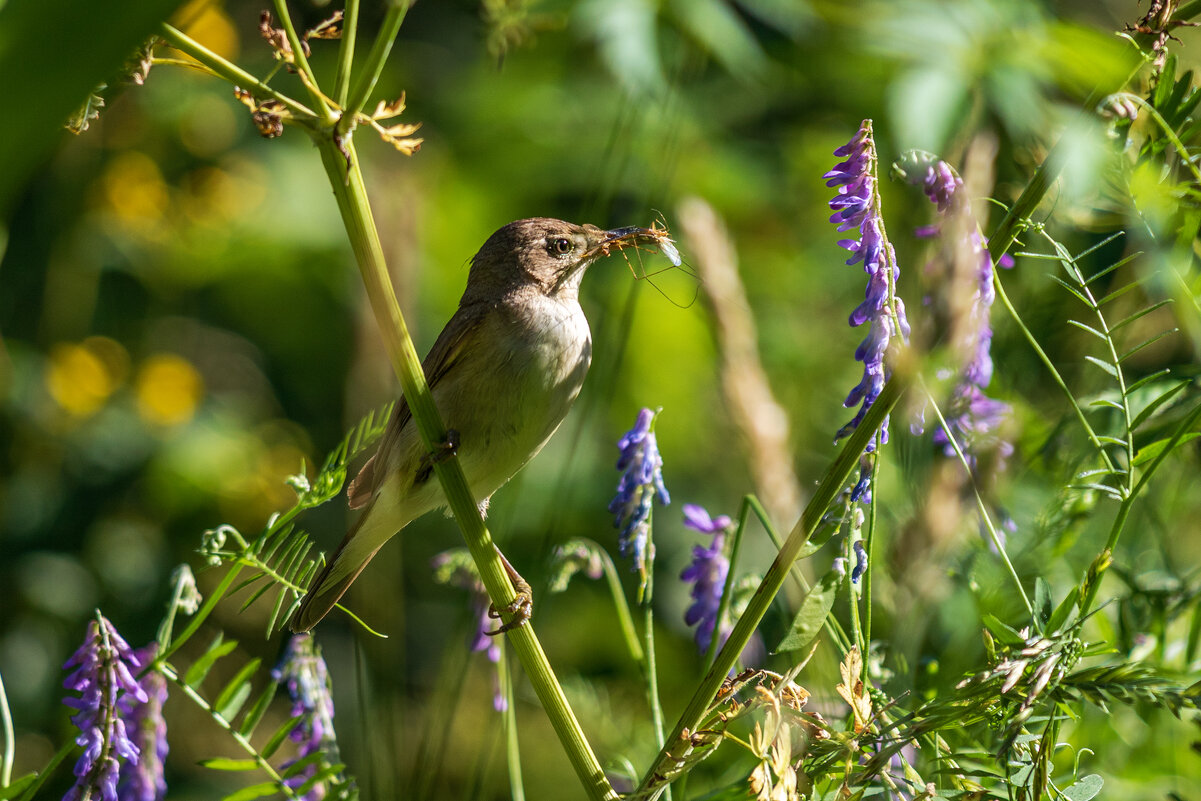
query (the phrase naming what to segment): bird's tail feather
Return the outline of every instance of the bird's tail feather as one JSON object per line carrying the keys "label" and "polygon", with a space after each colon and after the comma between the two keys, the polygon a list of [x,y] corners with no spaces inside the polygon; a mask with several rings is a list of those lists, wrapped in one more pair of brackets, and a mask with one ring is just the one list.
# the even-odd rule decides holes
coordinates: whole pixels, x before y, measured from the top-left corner
{"label": "bird's tail feather", "polygon": [[[309,631],[331,611],[386,540],[379,541],[376,547],[365,553],[360,552],[364,549],[353,547],[362,542],[360,529],[372,514],[369,507],[357,520],[323,569],[309,586],[309,590],[289,623],[290,630],[297,633]],[[355,543],[358,536],[360,543]]]}

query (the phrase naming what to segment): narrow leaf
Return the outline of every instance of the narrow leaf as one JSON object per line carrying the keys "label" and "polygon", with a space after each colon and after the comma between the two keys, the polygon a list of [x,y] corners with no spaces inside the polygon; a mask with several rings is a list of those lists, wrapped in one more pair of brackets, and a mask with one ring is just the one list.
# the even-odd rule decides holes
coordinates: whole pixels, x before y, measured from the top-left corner
{"label": "narrow leaf", "polygon": [[1047,624],[1047,632],[1054,633],[1060,630],[1067,621],[1071,613],[1074,609],[1079,595],[1074,591],[1070,591],[1063,601],[1058,605],[1052,614]]}
{"label": "narrow leaf", "polygon": [[193,688],[197,689],[217,660],[235,650],[238,644],[236,640],[223,641],[223,635],[219,632],[208,650],[189,667],[184,676],[184,683]]}
{"label": "narrow leaf", "polygon": [[201,760],[199,763],[202,767],[215,770],[228,771],[249,771],[259,769],[260,765],[255,759],[239,759],[219,757]]}
{"label": "narrow leaf", "polygon": [[274,732],[261,751],[263,758],[268,759],[273,755],[287,738],[288,736],[302,721],[298,718],[292,718],[285,722]]}
{"label": "narrow leaf", "polygon": [[1016,630],[1001,621],[990,613],[984,613],[981,618],[983,623],[990,633],[1000,642],[1005,645],[1015,646],[1024,644],[1025,640]]}
{"label": "narrow leaf", "polygon": [[33,772],[25,775],[15,780],[5,787],[0,788],[0,801],[17,797],[20,793],[31,785],[38,776],[37,772]]}
{"label": "narrow leaf", "polygon": [[1136,381],[1127,387],[1126,392],[1128,396],[1133,393],[1138,389],[1151,382],[1169,373],[1169,369],[1165,368],[1148,375]]}
{"label": "narrow leaf", "polygon": [[1107,294],[1096,303],[1096,308],[1100,309],[1106,305],[1130,292],[1130,291],[1139,287],[1139,281],[1133,281]]}
{"label": "narrow leaf", "polygon": [[1109,329],[1111,334],[1151,313],[1160,308],[1172,302],[1171,298],[1154,303],[1133,313],[1119,321],[1111,325]]}
{"label": "narrow leaf", "polygon": [[[1138,450],[1133,460],[1133,464],[1137,466],[1154,460],[1161,453],[1171,440],[1170,438],[1164,438],[1151,443]],[[1200,436],[1201,432],[1191,432],[1185,434],[1178,439],[1174,446],[1177,447]]]}
{"label": "narrow leaf", "polygon": [[273,680],[259,695],[245,716],[239,728],[239,733],[247,739],[251,736],[274,698],[278,689],[278,684]]}
{"label": "narrow leaf", "polygon": [[242,788],[224,797],[221,801],[248,801],[282,792],[279,786],[276,782],[271,781],[257,784]]}
{"label": "narrow leaf", "polygon": [[1090,301],[1089,298],[1062,279],[1057,276],[1048,274],[1048,277],[1057,283],[1087,306],[1093,309],[1093,305]]}
{"label": "narrow leaf", "polygon": [[1123,362],[1131,356],[1152,344],[1168,336],[1177,332],[1178,328],[1173,328],[1146,339],[1119,355],[1118,362]]}
{"label": "narrow leaf", "polygon": [[1114,365],[1091,356],[1085,356],[1085,359],[1103,370],[1116,379],[1118,374],[1117,369]]}
{"label": "narrow leaf", "polygon": [[791,625],[788,633],[774,650],[777,652],[797,650],[805,647],[816,637],[833,607],[837,593],[845,578],[845,574],[840,575],[837,571],[830,569],[817,585],[813,586],[802,602],[800,608]]}
{"label": "narrow leaf", "polygon": [[249,695],[251,687],[249,680],[258,669],[261,663],[261,659],[255,658],[246,664],[224,687],[213,704],[218,713],[228,721],[234,717]]}
{"label": "narrow leaf", "polygon": [[1088,325],[1073,319],[1069,319],[1068,323],[1094,336],[1103,341],[1107,341],[1107,335]]}
{"label": "narrow leaf", "polygon": [[1136,430],[1144,423],[1160,408],[1168,401],[1189,385],[1189,381],[1183,381],[1168,389],[1152,400],[1137,414],[1131,423],[1130,430]]}

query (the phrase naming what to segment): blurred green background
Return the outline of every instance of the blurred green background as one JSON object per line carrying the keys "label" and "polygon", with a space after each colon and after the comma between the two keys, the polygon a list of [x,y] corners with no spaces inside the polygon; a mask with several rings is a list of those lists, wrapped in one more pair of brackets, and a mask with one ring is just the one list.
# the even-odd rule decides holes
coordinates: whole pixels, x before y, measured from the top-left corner
{"label": "blurred green background", "polygon": [[[67,733],[58,668],[78,643],[91,610],[101,607],[135,646],[153,638],[172,566],[193,557],[203,531],[224,522],[252,534],[292,497],[284,478],[320,462],[355,421],[397,394],[316,149],[298,129],[264,141],[226,84],[179,66],[154,66],[145,85],[121,88],[82,136],[60,130],[62,96],[72,108],[166,14],[198,41],[262,76],[273,57],[256,30],[261,3],[142,4],[129,11],[87,3],[0,3],[0,59],[13,95],[6,111],[0,311],[0,668],[18,724],[18,773],[40,767]],[[1131,49],[1112,33],[1143,13],[1133,2],[804,3],[793,0],[635,0],[426,2],[410,10],[376,96],[408,98],[403,120],[422,122],[423,149],[410,159],[362,131],[358,147],[402,308],[423,354],[457,304],[471,256],[493,230],[512,219],[546,215],[605,226],[648,225],[660,213],[676,234],[680,200],[700,196],[725,219],[736,249],[765,370],[791,426],[791,454],[803,493],[832,459],[831,435],[851,416],[840,404],[862,369],[851,357],[861,337],[845,320],[862,295],[862,272],[843,266],[821,176],[863,118],[874,118],[882,163],[915,146],[958,158],[979,135],[997,144],[995,196],[1010,202],[1059,132],[1075,137],[1069,174],[1042,215],[1081,226],[1063,235],[1078,251],[1108,230],[1095,212],[1105,129],[1077,111],[1094,83],[1116,87],[1134,67]],[[701,667],[682,619],[687,590],[674,581],[696,541],[680,524],[680,501],[731,514],[753,485],[739,434],[722,397],[711,317],[689,274],[663,270],[663,258],[644,254],[641,265],[613,257],[591,268],[581,298],[596,340],[593,372],[574,411],[547,449],[494,499],[489,521],[507,555],[538,588],[552,544],[585,535],[616,551],[607,505],[617,481],[615,442],[642,406],[664,407],[657,428],[673,505],[656,515],[660,673],[668,719],[682,708]],[[342,752],[368,798],[506,798],[499,718],[492,710],[489,666],[463,649],[472,625],[463,594],[430,581],[429,558],[461,541],[452,521],[431,514],[382,551],[347,600],[387,641],[370,638],[336,616],[319,633],[334,675]],[[946,464],[898,418],[881,483],[881,527],[890,563],[878,566],[877,628],[899,682],[916,690],[949,683],[981,659],[978,613],[1018,611],[965,506],[937,542],[921,520]],[[992,492],[1019,524],[1010,546],[1020,570],[1068,586],[1100,547],[1111,511],[1048,536],[1047,519],[1082,444],[1027,346],[998,313],[993,393],[1015,404],[1017,452]],[[654,751],[642,694],[600,587],[577,582],[564,595],[537,595],[538,632],[603,763],[632,758],[640,771]],[[1186,724],[1122,709],[1090,746],[1120,798],[1196,798],[1201,769]],[[1171,587],[1195,575],[1200,553],[1195,475],[1183,466],[1134,523],[1119,561],[1127,573]],[[1088,342],[1063,324],[1071,298],[1052,289],[1043,264],[1022,261],[1005,279],[1037,334],[1083,396],[1102,389],[1101,375],[1083,370]],[[208,719],[172,699],[172,798],[210,798],[228,777],[189,766],[229,747]],[[933,210],[914,187],[886,184],[884,203],[912,321],[920,325],[927,246],[909,235]],[[518,718],[531,798],[574,798],[569,769],[541,711],[519,684]],[[266,610],[225,605],[214,620],[270,664],[280,644],[260,636]],[[1180,334],[1147,351],[1134,369],[1195,374],[1195,346]],[[324,549],[337,544],[349,518],[338,501],[300,521]],[[803,684],[833,708],[837,656],[824,648]],[[763,570],[771,545],[756,531],[743,570]],[[331,76],[336,45],[314,43],[317,74]],[[331,11],[305,1],[292,10],[307,28]],[[1140,624],[1106,611],[1134,650]],[[1174,47],[1183,68],[1196,62],[1195,33]],[[1151,240],[1114,244],[1111,255],[1156,247]],[[382,9],[364,3],[364,32],[373,33]],[[769,645],[787,623],[783,612],[766,623]],[[716,782],[736,767],[707,766]],[[1129,592],[1116,578],[1102,595]],[[282,72],[274,83],[300,91]]]}

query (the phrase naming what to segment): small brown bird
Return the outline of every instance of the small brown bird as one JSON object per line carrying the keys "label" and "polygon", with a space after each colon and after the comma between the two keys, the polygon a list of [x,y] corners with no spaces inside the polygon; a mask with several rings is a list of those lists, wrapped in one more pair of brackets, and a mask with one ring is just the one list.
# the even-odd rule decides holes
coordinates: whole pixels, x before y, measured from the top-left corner
{"label": "small brown bird", "polygon": [[[544,447],[578,396],[592,359],[590,327],[577,300],[583,271],[598,258],[625,247],[652,245],[678,265],[679,257],[664,229],[626,228],[608,231],[547,218],[514,221],[495,232],[474,257],[461,303],[422,364],[425,375],[475,498],[483,511],[492,495]],[[294,632],[308,631],[331,610],[382,545],[415,518],[447,504],[439,483],[432,473],[436,457],[423,447],[403,397],[396,405],[377,451],[348,487],[349,507],[365,509],[314,582],[289,625]]]}

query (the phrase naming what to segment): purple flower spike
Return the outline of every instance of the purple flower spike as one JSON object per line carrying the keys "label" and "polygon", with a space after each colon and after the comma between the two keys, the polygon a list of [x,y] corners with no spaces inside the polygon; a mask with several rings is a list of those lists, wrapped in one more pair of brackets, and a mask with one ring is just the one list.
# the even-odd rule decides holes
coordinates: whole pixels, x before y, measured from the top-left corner
{"label": "purple flower spike", "polygon": [[[126,762],[119,768],[119,801],[161,801],[165,798],[167,787],[164,776],[164,765],[168,753],[167,728],[162,709],[168,697],[167,679],[159,672],[153,670],[145,673],[139,683],[148,698],[143,702],[128,692],[118,700],[118,707],[127,724],[127,732],[136,741],[141,756],[136,763]],[[157,644],[153,643],[135,652],[135,656],[144,667],[153,661],[157,650]]]}
{"label": "purple flower spike", "polygon": [[864,544],[862,540],[856,540],[853,544],[852,548],[855,559],[855,565],[851,573],[851,579],[852,583],[857,583],[862,577],[868,566],[868,555]]}
{"label": "purple flower spike", "polygon": [[[834,153],[846,159],[824,176],[828,186],[838,186],[838,193],[828,204],[836,212],[831,218],[840,231],[858,228],[858,239],[838,242],[853,253],[846,263],[853,265],[861,262],[868,279],[864,301],[850,314],[849,323],[853,328],[868,324],[868,333],[855,352],[855,358],[863,364],[863,376],[858,385],[850,391],[844,403],[847,408],[860,406],[853,418],[836,433],[835,442],[855,431],[882,390],[890,374],[885,361],[896,336],[907,341],[909,329],[903,305],[896,293],[896,284],[899,274],[895,252],[886,236],[876,191],[877,159],[870,120],[865,120],[853,139]],[[857,500],[870,499],[870,470],[864,470],[854,491]],[[887,418],[867,451],[887,441]]]}
{"label": "purple flower spike", "polygon": [[[1010,407],[1006,404],[988,397],[983,392],[991,382],[993,367],[990,350],[992,337],[990,317],[995,295],[993,284],[993,263],[987,247],[988,242],[981,232],[962,193],[963,182],[945,161],[935,160],[926,167],[923,190],[942,214],[967,214],[966,243],[976,263],[976,287],[972,297],[965,340],[959,344],[968,357],[952,390],[946,416],[947,428],[940,425],[932,440],[942,446],[946,455],[955,456],[951,438],[959,444],[970,467],[976,469],[978,453],[985,447],[995,448],[1003,461],[1012,451],[1012,445],[1001,440],[997,432]],[[997,265],[1007,268],[1014,266],[1013,258],[1006,253],[998,260]],[[937,232],[942,226],[933,226]]]}
{"label": "purple flower spike", "polygon": [[[318,751],[324,752],[331,762],[336,761],[337,744],[333,723],[334,711],[328,670],[318,647],[310,634],[298,634],[291,637],[279,665],[272,672],[273,679],[284,686],[292,703],[291,716],[298,720],[289,737],[297,746],[297,759],[285,763],[284,768]],[[300,773],[284,781],[289,787],[297,788],[307,783],[320,766],[311,764]],[[322,782],[318,782],[300,798],[304,801],[319,801],[327,795],[328,787]]]}
{"label": "purple flower spike", "polygon": [[[145,704],[148,700],[147,693],[132,675],[142,667],[142,663],[108,620],[97,611],[96,619],[90,622],[85,642],[64,665],[64,669],[75,668],[64,682],[64,687],[80,693],[80,698],[65,697],[64,704],[79,711],[70,720],[81,731],[75,742],[85,749],[73,768],[77,781],[64,797],[64,801],[90,801],[99,797],[107,801],[117,801],[117,787],[122,764],[138,764],[140,753],[138,746],[130,739],[126,718],[121,702]],[[126,694],[119,702],[118,693]]]}
{"label": "purple flower spike", "polygon": [[[730,517],[722,515],[713,520],[704,508],[690,504],[684,506],[685,525],[702,534],[712,535],[713,539],[708,547],[693,546],[693,561],[680,575],[680,579],[692,585],[691,595],[693,602],[685,614],[685,621],[688,626],[697,625],[695,639],[700,653],[706,653],[713,639],[722,596],[729,569],[729,560],[724,552],[725,536],[731,524]],[[721,636],[723,640],[729,634],[724,629]]]}
{"label": "purple flower spike", "polygon": [[653,562],[654,546],[650,539],[650,527],[652,500],[656,500],[662,505],[670,504],[670,497],[664,485],[661,470],[662,462],[653,428],[656,412],[642,408],[633,427],[617,442],[621,453],[616,468],[624,471],[619,482],[616,495],[607,509],[615,515],[614,526],[620,530],[619,539],[620,554],[633,557],[634,568],[641,576],[640,596],[647,586],[649,566]]}

